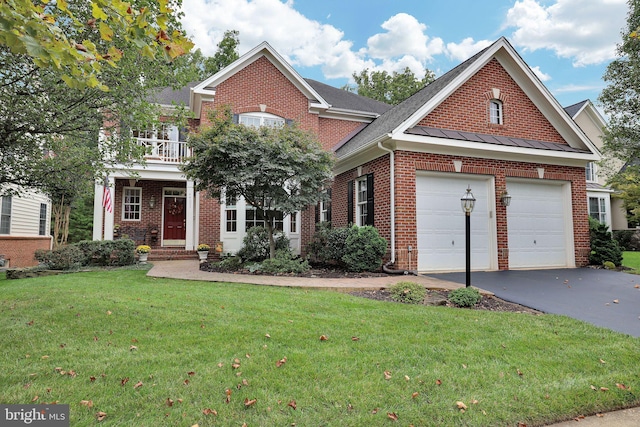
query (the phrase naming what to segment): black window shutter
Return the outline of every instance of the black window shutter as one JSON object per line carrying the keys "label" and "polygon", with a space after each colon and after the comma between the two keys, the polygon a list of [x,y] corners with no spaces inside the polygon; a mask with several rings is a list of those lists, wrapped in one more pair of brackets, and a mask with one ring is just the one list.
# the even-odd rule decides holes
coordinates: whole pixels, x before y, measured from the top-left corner
{"label": "black window shutter", "polygon": [[318,202],[315,208],[315,222],[316,224],[320,222],[320,212],[321,204],[322,203]]}
{"label": "black window shutter", "polygon": [[366,225],[374,226],[374,187],[373,174],[368,174],[366,180],[367,178],[367,212]]}
{"label": "black window shutter", "polygon": [[234,124],[239,124],[239,114],[233,114],[232,120]]}
{"label": "black window shutter", "polygon": [[332,190],[330,187],[327,191],[328,198],[327,205],[327,221],[331,222],[331,208],[332,204],[331,197]]}
{"label": "black window shutter", "polygon": [[349,181],[348,184],[348,194],[347,207],[348,213],[347,222],[349,225],[353,224],[354,210],[354,181]]}

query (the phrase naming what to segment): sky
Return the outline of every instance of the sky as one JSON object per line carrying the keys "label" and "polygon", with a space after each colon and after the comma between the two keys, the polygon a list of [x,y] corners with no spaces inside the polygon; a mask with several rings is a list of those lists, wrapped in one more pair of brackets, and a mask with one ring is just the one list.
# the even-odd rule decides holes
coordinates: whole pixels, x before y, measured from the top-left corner
{"label": "sky", "polygon": [[352,82],[352,74],[365,69],[392,72],[409,67],[419,79],[423,77],[425,68],[440,76],[502,36],[506,37],[560,103],[565,107],[589,98],[597,104],[597,97],[606,84],[602,79],[606,67],[616,56],[616,45],[621,42],[621,32],[625,28],[628,9],[627,0],[294,0],[183,0],[183,27],[194,43],[206,55],[213,55],[226,30],[239,30],[239,51],[241,55],[265,40],[288,61],[302,77],[314,79],[336,87]]}

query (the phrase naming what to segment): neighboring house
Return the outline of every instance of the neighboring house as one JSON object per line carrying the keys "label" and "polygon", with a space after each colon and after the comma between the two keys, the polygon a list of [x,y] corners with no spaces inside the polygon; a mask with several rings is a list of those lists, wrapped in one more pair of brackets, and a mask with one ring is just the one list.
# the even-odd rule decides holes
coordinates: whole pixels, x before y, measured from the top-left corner
{"label": "neighboring house", "polygon": [[[236,121],[250,125],[284,125],[291,120],[316,133],[325,149],[334,151],[337,159],[330,201],[283,219],[275,225],[289,236],[295,249],[304,254],[318,221],[331,221],[334,226],[374,225],[389,243],[387,259],[398,269],[425,271],[448,271],[465,270],[465,223],[459,200],[470,186],[477,202],[471,216],[472,268],[476,270],[586,266],[590,253],[585,165],[599,159],[598,150],[567,114],[504,37],[500,39],[395,107],[303,78],[268,44],[264,42],[209,79],[177,92],[165,91],[164,105],[182,98],[197,118],[190,124],[195,128],[209,124],[207,113],[218,106],[231,105]],[[246,228],[263,223],[242,200],[216,201],[194,190],[194,182],[185,179],[177,166],[188,152],[178,128],[169,126],[135,134],[140,144],[151,147],[146,167],[136,167],[136,178],[125,168],[114,168],[108,176],[114,195],[113,213],[102,209],[103,186],[96,185],[94,239],[113,239],[115,224],[118,235],[126,234],[155,247],[191,250],[199,243],[222,243],[225,253],[239,250]],[[513,197],[508,208],[502,201],[506,191]]]}
{"label": "neighboring house", "polygon": [[[596,162],[589,162],[586,167],[588,210],[590,216],[609,226],[611,230],[622,230],[628,228],[626,213],[621,199],[611,198],[614,190],[606,186],[607,174],[602,171]],[[603,146],[604,129],[607,123],[590,100],[585,100],[564,108],[569,115],[570,115],[596,147],[600,150]],[[622,162],[609,161],[606,166],[618,170],[623,166]]]}
{"label": "neighboring house", "polygon": [[37,265],[34,254],[37,249],[49,250],[52,246],[52,238],[50,233],[51,223],[51,202],[47,197],[37,191],[25,190],[18,196],[6,196],[0,197],[0,267],[27,267]]}

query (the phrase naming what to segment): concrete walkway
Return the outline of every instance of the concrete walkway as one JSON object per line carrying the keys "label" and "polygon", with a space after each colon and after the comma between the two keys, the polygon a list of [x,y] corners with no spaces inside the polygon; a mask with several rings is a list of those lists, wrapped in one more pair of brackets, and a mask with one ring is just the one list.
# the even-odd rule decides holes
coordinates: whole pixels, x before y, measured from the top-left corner
{"label": "concrete walkway", "polygon": [[[338,290],[346,292],[353,290],[363,289],[374,290],[388,287],[402,281],[409,281],[422,284],[428,289],[451,290],[465,286],[457,283],[425,276],[400,275],[394,276],[363,278],[305,278],[281,276],[247,275],[226,273],[208,272],[199,270],[199,260],[175,260],[173,261],[154,261],[153,266],[147,275],[153,277],[173,278],[177,279],[250,284],[274,286],[295,287]],[[481,290],[482,293],[491,295],[492,293]]]}

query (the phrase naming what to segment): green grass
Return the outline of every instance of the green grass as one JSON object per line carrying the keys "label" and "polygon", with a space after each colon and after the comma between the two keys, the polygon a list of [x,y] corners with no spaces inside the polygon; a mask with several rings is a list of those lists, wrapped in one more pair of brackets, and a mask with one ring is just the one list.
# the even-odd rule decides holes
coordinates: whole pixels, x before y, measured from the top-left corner
{"label": "green grass", "polygon": [[632,268],[636,274],[640,274],[640,252],[632,251],[623,251],[623,258],[622,265],[626,267]]}
{"label": "green grass", "polygon": [[[640,340],[560,316],[501,313],[380,302],[333,292],[148,278],[143,271],[118,270],[80,273],[25,280],[0,280],[0,403],[60,402],[71,405],[71,426],[97,425],[96,412],[105,411],[104,426],[237,426],[371,426],[393,424],[387,413],[397,413],[398,425],[481,426],[535,425],[640,404],[640,378],[636,372]],[[469,407],[462,413],[455,404],[462,401]],[[255,404],[245,408],[244,399],[257,399]],[[80,404],[81,400],[93,401],[92,408]],[[208,408],[217,411],[217,415],[202,414]],[[225,404],[226,390],[231,390],[230,402]],[[276,362],[286,357],[286,363],[277,368]],[[232,368],[236,358],[241,366]],[[287,405],[295,400],[297,409]]]}

